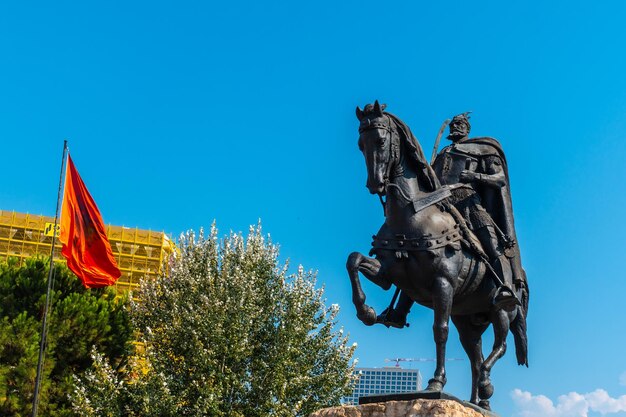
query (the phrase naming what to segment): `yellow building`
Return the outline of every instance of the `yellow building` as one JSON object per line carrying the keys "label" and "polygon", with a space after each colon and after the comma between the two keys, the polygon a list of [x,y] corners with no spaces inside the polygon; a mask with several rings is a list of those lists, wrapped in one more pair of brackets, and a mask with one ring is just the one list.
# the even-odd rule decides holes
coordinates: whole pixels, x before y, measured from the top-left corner
{"label": "yellow building", "polygon": [[[137,288],[142,277],[147,276],[155,277],[158,273],[163,262],[174,249],[173,241],[164,233],[125,227],[107,225],[107,235],[111,244],[112,250],[122,275],[115,284],[116,290],[120,293]],[[51,247],[54,222],[53,217],[20,213],[12,211],[0,210],[0,262],[5,262],[11,257],[19,258],[20,264],[25,259],[36,255],[49,256]],[[65,260],[60,254],[61,245],[57,238],[55,246],[55,260]]]}

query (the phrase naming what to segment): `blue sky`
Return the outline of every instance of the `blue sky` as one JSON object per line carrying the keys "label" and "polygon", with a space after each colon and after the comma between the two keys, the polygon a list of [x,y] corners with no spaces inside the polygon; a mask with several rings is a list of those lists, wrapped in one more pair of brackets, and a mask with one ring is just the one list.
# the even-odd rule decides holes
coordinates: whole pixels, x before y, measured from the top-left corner
{"label": "blue sky", "polygon": [[[0,190],[0,209],[53,215],[63,139],[69,139],[71,155],[108,223],[179,233],[211,224],[214,218],[222,232],[245,230],[260,218],[265,229],[280,246],[283,258],[319,271],[318,282],[325,285],[328,302],[341,304],[340,322],[359,346],[357,353],[362,366],[385,366],[387,357],[434,357],[431,310],[414,306],[409,329],[366,328],[355,317],[344,262],[353,250],[365,252],[383,220],[379,202],[365,188],[365,166],[355,143],[358,135],[354,108],[378,99],[411,126],[428,156],[441,121],[463,111],[473,110],[472,135],[498,137],[507,152],[518,235],[532,292],[529,319],[530,369],[517,367],[512,350],[493,369],[496,392],[491,405],[504,416],[626,416],[626,343],[623,220],[625,202],[626,118],[625,3],[619,1],[483,2],[309,2],[108,2],[103,5],[61,1],[52,3],[3,2],[0,7],[0,131],[5,179]],[[450,362],[446,390],[465,399],[470,395],[468,361]],[[367,284],[368,301],[380,311],[392,295]],[[465,357],[453,330],[449,342],[449,357]],[[419,364],[426,381],[434,367]]]}

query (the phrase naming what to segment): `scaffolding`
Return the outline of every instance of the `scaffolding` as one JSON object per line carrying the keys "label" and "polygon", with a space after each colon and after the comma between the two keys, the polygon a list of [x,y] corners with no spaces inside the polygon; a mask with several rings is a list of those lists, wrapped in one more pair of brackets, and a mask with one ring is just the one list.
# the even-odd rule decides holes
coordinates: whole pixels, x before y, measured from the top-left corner
{"label": "scaffolding", "polygon": [[[122,274],[115,285],[117,293],[121,294],[138,288],[140,280],[145,277],[156,277],[159,273],[163,264],[175,248],[169,236],[163,232],[108,225],[106,231],[111,247],[119,268]],[[11,211],[0,210],[0,260],[5,262],[10,258],[17,258],[21,265],[26,258],[37,256],[49,257],[51,247],[54,221],[54,217],[27,214]],[[57,238],[54,250],[54,260],[65,260],[60,254],[61,245]]]}

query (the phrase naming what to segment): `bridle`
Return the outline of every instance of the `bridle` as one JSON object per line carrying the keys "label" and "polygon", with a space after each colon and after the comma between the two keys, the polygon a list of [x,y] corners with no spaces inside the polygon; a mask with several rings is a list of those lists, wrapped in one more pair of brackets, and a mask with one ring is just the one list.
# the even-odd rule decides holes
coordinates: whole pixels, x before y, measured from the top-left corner
{"label": "bridle", "polygon": [[[401,164],[399,164],[400,151],[399,134],[392,121],[389,117],[385,115],[384,118],[388,120],[388,123],[378,122],[380,121],[374,122],[370,119],[364,119],[359,128],[359,133],[361,134],[369,130],[379,129],[388,132],[389,136],[390,156],[387,165],[384,179],[385,181],[385,189],[389,182],[389,181],[403,174]],[[392,176],[392,168],[396,168]]]}
{"label": "bridle", "polygon": [[400,158],[400,149],[399,136],[398,132],[389,116],[385,115],[383,116],[389,123],[384,123],[379,121],[373,122],[368,118],[363,119],[359,128],[359,133],[361,134],[369,130],[377,129],[386,131],[389,136],[390,155],[388,160],[385,174],[383,179],[384,181],[384,192],[378,194],[381,204],[386,216],[386,203],[382,195],[386,195],[388,187],[394,187],[404,194],[401,189],[396,185],[392,180],[404,174]]}

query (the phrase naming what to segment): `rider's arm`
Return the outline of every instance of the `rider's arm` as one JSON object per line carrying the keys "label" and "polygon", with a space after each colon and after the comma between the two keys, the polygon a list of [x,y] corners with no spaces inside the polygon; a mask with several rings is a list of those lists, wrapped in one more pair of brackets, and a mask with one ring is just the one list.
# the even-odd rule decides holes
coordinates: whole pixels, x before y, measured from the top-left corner
{"label": "rider's arm", "polygon": [[489,156],[484,159],[484,173],[480,173],[476,174],[475,179],[477,182],[488,185],[495,188],[499,188],[506,185],[506,179],[503,168],[501,159],[497,156]]}
{"label": "rider's arm", "polygon": [[479,169],[481,172],[475,172],[467,170],[462,171],[459,178],[460,182],[467,183],[471,183],[473,182],[490,186],[490,187],[499,188],[506,185],[506,179],[500,158],[496,156],[488,156],[482,160]]}

